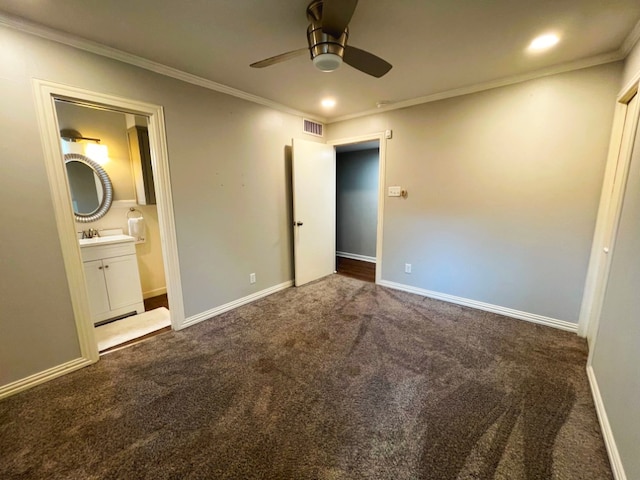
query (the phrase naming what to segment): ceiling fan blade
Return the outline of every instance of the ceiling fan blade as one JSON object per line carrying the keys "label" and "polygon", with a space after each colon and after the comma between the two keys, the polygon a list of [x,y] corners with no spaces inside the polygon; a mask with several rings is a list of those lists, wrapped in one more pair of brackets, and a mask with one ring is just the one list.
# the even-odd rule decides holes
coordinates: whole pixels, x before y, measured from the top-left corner
{"label": "ceiling fan blade", "polygon": [[344,62],[357,69],[372,76],[379,78],[386,74],[392,67],[392,65],[379,57],[361,49],[347,45],[345,49],[343,58]]}
{"label": "ceiling fan blade", "polygon": [[251,64],[250,67],[255,68],[261,68],[269,66],[280,63],[295,57],[300,56],[305,53],[309,54],[309,49],[307,47],[288,52],[271,57]]}
{"label": "ceiling fan blade", "polygon": [[349,23],[352,17],[358,2],[358,0],[323,0],[322,11],[322,31],[336,38],[340,37]]}

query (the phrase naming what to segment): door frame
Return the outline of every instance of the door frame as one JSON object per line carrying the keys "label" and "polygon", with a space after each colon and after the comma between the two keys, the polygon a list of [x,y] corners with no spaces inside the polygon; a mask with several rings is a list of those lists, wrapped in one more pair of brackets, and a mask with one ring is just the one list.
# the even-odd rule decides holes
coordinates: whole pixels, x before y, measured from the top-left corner
{"label": "door frame", "polygon": [[178,256],[168,159],[168,154],[163,107],[138,101],[38,79],[34,79],[32,83],[37,117],[42,142],[45,163],[54,210],[55,219],[65,268],[82,360],[72,368],[57,373],[61,376],[69,371],[99,361],[99,353],[90,314],[88,296],[79,243],[77,237],[74,213],[70,200],[70,192],[60,144],[55,99],[62,99],[82,104],[146,116],[149,123],[148,127],[153,175],[156,190],[158,215],[161,242],[172,328],[176,330],[181,329],[185,319]]}
{"label": "door frame", "polygon": [[[639,95],[640,71],[622,90],[617,97],[611,136],[600,201],[582,302],[578,326],[578,335],[587,338],[591,353],[593,352],[599,324],[600,316],[615,244],[617,230],[622,210],[623,197],[631,160],[633,144],[640,116],[640,97],[635,108],[630,108],[629,103],[635,95]],[[624,126],[628,115],[633,115],[631,127],[633,134],[623,143]]]}
{"label": "door frame", "polygon": [[327,142],[328,145],[337,146],[354,144],[377,140],[379,145],[378,200],[377,223],[376,244],[376,264],[375,283],[379,284],[382,279],[382,263],[383,241],[383,229],[385,193],[386,152],[386,136],[384,131],[359,136],[332,140]]}

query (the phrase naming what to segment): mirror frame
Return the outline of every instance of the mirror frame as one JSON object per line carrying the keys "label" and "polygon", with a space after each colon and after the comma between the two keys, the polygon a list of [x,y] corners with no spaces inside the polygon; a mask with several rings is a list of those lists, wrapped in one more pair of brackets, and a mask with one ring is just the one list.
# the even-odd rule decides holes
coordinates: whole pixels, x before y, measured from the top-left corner
{"label": "mirror frame", "polygon": [[64,155],[65,166],[72,161],[78,161],[90,167],[98,177],[102,185],[104,192],[102,200],[97,210],[96,210],[90,214],[79,214],[74,211],[74,215],[77,222],[86,223],[93,222],[103,217],[111,207],[113,199],[113,188],[109,177],[106,171],[97,163],[84,155],[75,153],[68,153]]}

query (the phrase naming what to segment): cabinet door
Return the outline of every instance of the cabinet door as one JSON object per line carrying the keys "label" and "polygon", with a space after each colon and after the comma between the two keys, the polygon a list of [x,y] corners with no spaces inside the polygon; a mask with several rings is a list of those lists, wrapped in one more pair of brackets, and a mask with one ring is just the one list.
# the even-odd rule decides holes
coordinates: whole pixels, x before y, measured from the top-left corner
{"label": "cabinet door", "polygon": [[103,264],[101,260],[97,260],[83,263],[90,306],[91,317],[94,318],[102,314],[109,312],[110,308],[105,281]]}
{"label": "cabinet door", "polygon": [[116,257],[103,260],[104,268],[104,273],[111,310],[113,310],[135,304],[143,301],[142,296],[137,260],[135,255],[125,255],[127,256]]}

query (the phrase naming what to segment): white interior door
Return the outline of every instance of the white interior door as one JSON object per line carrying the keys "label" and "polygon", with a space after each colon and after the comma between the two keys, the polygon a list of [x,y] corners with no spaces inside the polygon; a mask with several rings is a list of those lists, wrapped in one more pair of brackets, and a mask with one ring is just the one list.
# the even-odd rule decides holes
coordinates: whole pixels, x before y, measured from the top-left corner
{"label": "white interior door", "polygon": [[295,285],[299,286],[335,272],[335,232],[336,172],[335,151],[334,146],[297,139],[293,139],[292,155],[294,240]]}

